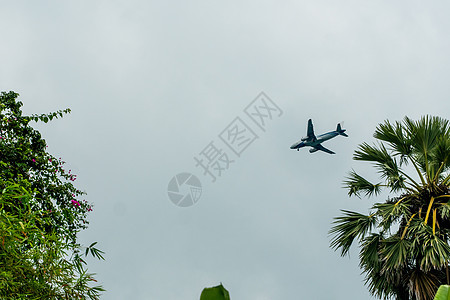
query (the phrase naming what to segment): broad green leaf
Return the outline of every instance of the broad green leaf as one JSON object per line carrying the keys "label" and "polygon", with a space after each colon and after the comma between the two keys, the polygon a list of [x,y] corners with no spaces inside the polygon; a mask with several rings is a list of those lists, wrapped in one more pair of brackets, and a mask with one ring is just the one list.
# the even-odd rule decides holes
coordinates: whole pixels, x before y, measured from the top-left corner
{"label": "broad green leaf", "polygon": [[222,284],[219,285],[214,287],[209,288],[205,288],[202,292],[200,298],[200,300],[230,300],[230,297],[228,291],[224,288]]}
{"label": "broad green leaf", "polygon": [[450,300],[450,286],[448,285],[441,285],[438,290],[435,296],[434,300]]}

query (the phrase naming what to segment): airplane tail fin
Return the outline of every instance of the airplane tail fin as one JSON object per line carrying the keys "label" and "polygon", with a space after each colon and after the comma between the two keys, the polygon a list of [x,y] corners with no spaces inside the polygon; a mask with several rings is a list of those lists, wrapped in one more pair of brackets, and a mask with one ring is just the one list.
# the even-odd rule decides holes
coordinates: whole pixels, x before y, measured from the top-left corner
{"label": "airplane tail fin", "polygon": [[337,124],[337,128],[336,130],[338,134],[343,136],[347,137],[349,136],[345,133],[343,133],[347,130],[341,128],[341,127],[340,123]]}

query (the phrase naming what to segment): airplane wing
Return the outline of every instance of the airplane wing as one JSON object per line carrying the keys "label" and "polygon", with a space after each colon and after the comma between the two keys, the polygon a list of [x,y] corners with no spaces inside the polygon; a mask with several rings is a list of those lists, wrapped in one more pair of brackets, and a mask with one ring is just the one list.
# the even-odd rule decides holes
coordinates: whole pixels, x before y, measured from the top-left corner
{"label": "airplane wing", "polygon": [[316,135],[315,137],[312,121],[310,118],[308,121],[308,125],[307,134],[308,140],[315,141],[316,139]]}
{"label": "airplane wing", "polygon": [[320,144],[317,145],[313,147],[315,148],[315,149],[323,151],[330,154],[334,154],[336,153],[324,147]]}

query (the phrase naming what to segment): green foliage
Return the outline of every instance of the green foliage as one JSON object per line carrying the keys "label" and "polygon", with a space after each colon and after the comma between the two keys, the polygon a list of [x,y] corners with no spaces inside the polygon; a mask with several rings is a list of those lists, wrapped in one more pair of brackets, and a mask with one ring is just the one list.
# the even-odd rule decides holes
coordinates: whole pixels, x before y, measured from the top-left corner
{"label": "green foliage", "polygon": [[[377,127],[374,136],[379,142],[373,145],[362,143],[355,152],[353,159],[372,163],[380,177],[381,183],[372,183],[354,171],[350,172],[349,176],[344,183],[349,192],[349,196],[365,196],[370,197],[379,195],[382,189],[387,189],[394,196],[381,203],[374,203],[368,215],[344,210],[342,216],[335,218],[334,225],[330,231],[333,236],[331,247],[346,255],[354,241],[358,241],[360,248],[360,266],[366,276],[366,283],[374,296],[386,299],[393,297],[397,299],[418,299],[423,300],[432,299],[439,285],[450,282],[448,267],[450,256],[449,236],[450,230],[450,126],[447,120],[437,117],[426,116],[415,122],[407,117],[401,122],[391,123],[387,121]],[[416,174],[408,174],[404,169],[411,165]]]}
{"label": "green foliage", "polygon": [[228,291],[224,288],[222,284],[219,285],[214,287],[209,288],[205,288],[202,292],[200,298],[200,300],[230,300],[230,297]]}
{"label": "green foliage", "polygon": [[[29,189],[29,183],[25,180],[19,184],[7,183],[0,195],[0,290],[0,297],[7,297],[41,299],[76,299],[82,298],[98,299],[99,292],[104,290],[100,287],[89,287],[90,282],[95,281],[92,274],[87,273],[83,265],[84,261],[79,254],[81,249],[80,245],[72,245],[61,240],[59,235],[56,231],[49,232],[44,230],[45,226],[52,223],[49,212],[31,209],[32,193]],[[90,251],[101,251],[95,249]]]}
{"label": "green foliage", "polygon": [[87,227],[88,222],[86,218],[88,210],[92,210],[88,202],[76,200],[85,194],[72,184],[76,179],[76,175],[63,169],[65,162],[47,153],[45,140],[41,138],[41,134],[29,125],[30,120],[49,120],[71,110],[66,110],[39,116],[23,116],[20,108],[23,104],[15,98],[19,95],[13,92],[6,93],[2,92],[0,99],[0,177],[15,181],[25,178],[31,183],[31,188],[36,191],[33,200],[33,209],[40,209],[51,212],[52,223],[48,226],[64,232],[66,236],[75,242],[77,232]]}
{"label": "green foliage", "polygon": [[[77,233],[87,227],[87,213],[93,209],[85,200],[78,200],[84,193],[73,186],[76,176],[63,168],[64,162],[46,152],[46,142],[41,137],[40,133],[29,125],[31,120],[47,122],[71,111],[69,109],[48,114],[24,116],[21,110],[22,103],[15,100],[19,94],[2,92],[0,96],[0,245],[0,296],[33,299],[98,299],[100,293],[103,289],[99,286],[93,287],[89,286],[95,280],[92,274],[87,273],[86,264],[81,255],[83,247],[77,243]],[[102,251],[94,247],[96,242],[87,247],[83,256],[91,255],[103,260]]]}
{"label": "green foliage", "polygon": [[450,300],[450,286],[448,285],[441,285],[438,290],[434,299],[435,300]]}

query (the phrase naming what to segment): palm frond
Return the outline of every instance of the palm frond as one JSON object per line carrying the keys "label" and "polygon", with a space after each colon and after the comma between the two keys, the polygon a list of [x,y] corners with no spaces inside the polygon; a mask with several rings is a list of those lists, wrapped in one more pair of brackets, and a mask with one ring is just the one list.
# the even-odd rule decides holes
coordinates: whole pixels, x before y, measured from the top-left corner
{"label": "palm frond", "polygon": [[442,184],[447,185],[449,185],[450,179],[450,174],[447,174],[442,181]]}
{"label": "palm frond", "polygon": [[445,220],[446,220],[450,219],[450,201],[446,202],[448,203],[443,203],[438,211],[440,213],[440,217]]}
{"label": "palm frond", "polygon": [[343,216],[337,217],[335,218],[334,225],[328,233],[335,236],[334,237],[331,242],[330,246],[335,250],[341,249],[341,255],[344,256],[347,254],[355,238],[362,239],[374,226],[377,220],[371,215],[369,216],[354,212],[345,210],[342,210]]}
{"label": "palm frond", "polygon": [[433,182],[437,182],[441,178],[443,172],[446,172],[450,167],[450,137],[440,137],[438,141],[434,150],[431,155],[431,159],[433,167],[438,171],[432,174]]}
{"label": "palm frond", "polygon": [[411,221],[410,228],[410,235],[412,244],[411,249],[411,255],[417,259],[417,264],[420,266],[421,270],[428,271],[434,269],[440,269],[446,266],[446,265],[450,259],[450,247],[446,240],[446,229],[442,230],[437,230],[433,234],[433,228],[423,222],[423,219],[415,218]]}
{"label": "palm frond", "polygon": [[448,121],[439,117],[431,117],[427,115],[423,117],[418,121],[414,121],[407,117],[404,118],[404,123],[407,130],[412,140],[411,141],[414,151],[420,153],[428,153],[435,145],[439,136],[440,136],[448,130]]}
{"label": "palm frond", "polygon": [[430,234],[424,237],[422,241],[423,245],[423,257],[420,263],[421,269],[425,270],[438,269],[443,268],[448,262],[450,258],[450,247],[447,242],[443,240],[436,235]]}
{"label": "palm frond", "polygon": [[395,202],[388,201],[384,203],[377,203],[372,207],[377,210],[376,215],[380,218],[378,226],[382,228],[383,231],[389,229],[393,223],[400,220],[404,218],[410,214],[410,206],[408,200],[405,201],[406,198],[404,197]]}
{"label": "palm frond", "polygon": [[437,117],[424,116],[419,121],[414,121],[405,116],[404,122],[412,139],[413,151],[422,168],[422,170],[427,176],[429,182],[431,182],[434,176],[432,176],[430,166],[433,167],[433,152],[441,139],[443,138],[448,140],[449,124],[447,120]]}
{"label": "palm frond", "polygon": [[383,274],[387,273],[394,272],[398,269],[403,267],[407,265],[409,253],[411,246],[411,241],[406,239],[402,239],[398,236],[393,236],[383,240],[383,247],[380,253],[381,258],[384,262],[382,272]]}
{"label": "palm frond", "polygon": [[408,157],[412,152],[412,147],[410,139],[407,135],[402,126],[400,122],[395,122],[395,127],[386,119],[385,122],[377,127],[374,136],[375,138],[388,143],[391,147],[395,155],[400,155],[401,159],[401,163],[407,162],[406,161],[405,157]]}
{"label": "palm frond", "polygon": [[396,296],[396,285],[390,280],[384,276],[378,271],[373,270],[370,272],[366,273],[365,280],[365,284],[368,288],[370,293],[374,296],[381,299],[392,299],[392,297]]}
{"label": "palm frond", "polygon": [[[408,299],[409,293],[407,286],[407,282],[403,279],[407,277],[409,272],[407,268],[398,268],[395,272],[387,273],[383,273],[379,270],[375,269],[372,269],[368,272],[366,272],[365,283],[368,287],[371,294],[381,299]],[[385,262],[381,262],[381,270],[382,268]]]}
{"label": "palm frond", "polygon": [[382,234],[378,233],[372,233],[363,239],[360,245],[361,248],[359,256],[360,260],[360,266],[364,272],[370,272],[374,270],[380,271],[381,267],[381,261],[379,256],[379,252],[381,243],[384,238]]}
{"label": "palm frond", "polygon": [[425,272],[419,269],[414,269],[410,276],[409,284],[409,288],[414,299],[427,300],[432,300],[439,286],[438,282],[439,282],[438,278],[433,274],[429,272]]}
{"label": "palm frond", "polygon": [[381,149],[379,149],[375,146],[372,146],[365,142],[358,146],[358,150],[355,151],[353,158],[355,160],[374,162],[377,163],[382,164],[389,160],[391,158],[387,151],[382,151],[386,149],[381,145],[383,144],[380,144]]}
{"label": "palm frond", "polygon": [[381,183],[373,184],[358,174],[354,171],[350,171],[348,178],[344,182],[345,187],[349,189],[348,196],[356,195],[358,198],[362,192],[366,196],[370,196],[379,194],[381,190]]}
{"label": "palm frond", "polygon": [[[359,145],[359,149],[355,151],[353,159],[357,160],[368,161],[374,163],[382,178],[384,178],[386,182],[386,185],[390,187],[392,192],[396,192],[402,189],[406,189],[405,180],[406,180],[405,175],[400,169],[396,159],[388,151],[383,144],[376,146],[372,146],[366,143],[362,143],[364,144]],[[412,178],[408,177],[408,178],[413,186],[417,186],[417,184]]]}

